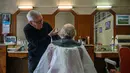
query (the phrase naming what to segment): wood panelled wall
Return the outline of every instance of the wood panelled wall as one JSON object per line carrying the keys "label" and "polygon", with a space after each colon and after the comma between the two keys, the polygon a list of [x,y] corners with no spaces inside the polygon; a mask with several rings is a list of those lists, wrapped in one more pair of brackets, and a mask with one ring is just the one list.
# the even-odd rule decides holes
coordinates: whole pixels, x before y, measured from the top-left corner
{"label": "wood panelled wall", "polygon": [[93,26],[92,28],[93,24],[92,20],[93,22],[92,15],[77,15],[75,20],[76,22],[77,32],[77,36],[81,36],[85,38],[87,36],[91,37],[90,38],[90,40],[91,42],[89,43],[93,44],[92,40],[93,41],[92,37],[93,38],[92,34],[94,33],[90,31],[93,31]]}
{"label": "wood panelled wall", "polygon": [[10,28],[11,28],[10,31],[10,35],[16,36],[17,27],[16,29],[17,25],[17,16],[20,12],[20,10],[18,10],[13,14],[12,15],[12,22]]}
{"label": "wood panelled wall", "polygon": [[76,31],[78,31],[78,35],[81,36],[90,36],[90,25],[92,24],[91,21],[91,15],[78,15],[76,18],[77,24],[76,22],[78,30]]}
{"label": "wood panelled wall", "polygon": [[116,26],[116,35],[130,35],[130,26]]}
{"label": "wood panelled wall", "polygon": [[6,55],[7,55],[6,51],[7,53],[6,46],[0,46],[0,73],[6,73],[7,70],[6,69],[7,64],[6,63]]}
{"label": "wood panelled wall", "polygon": [[55,16],[53,15],[42,15],[44,20],[45,21],[49,23],[52,27],[53,29],[55,25]]}

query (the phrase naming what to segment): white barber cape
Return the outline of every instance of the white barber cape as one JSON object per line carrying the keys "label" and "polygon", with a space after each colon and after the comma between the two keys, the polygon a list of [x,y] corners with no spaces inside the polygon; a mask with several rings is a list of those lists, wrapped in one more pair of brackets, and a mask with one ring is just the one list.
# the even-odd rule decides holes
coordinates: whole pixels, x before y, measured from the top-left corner
{"label": "white barber cape", "polygon": [[88,53],[83,45],[70,47],[64,47],[56,45],[52,43],[48,46],[48,48],[47,49],[41,58],[39,62],[39,63],[34,71],[34,73],[97,73],[93,63]]}

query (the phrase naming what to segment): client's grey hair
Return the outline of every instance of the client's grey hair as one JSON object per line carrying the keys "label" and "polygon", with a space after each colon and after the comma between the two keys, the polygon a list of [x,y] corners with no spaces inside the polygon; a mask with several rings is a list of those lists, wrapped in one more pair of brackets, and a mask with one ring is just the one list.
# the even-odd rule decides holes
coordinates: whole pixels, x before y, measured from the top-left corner
{"label": "client's grey hair", "polygon": [[68,23],[69,24],[65,24],[62,28],[59,33],[59,36],[62,38],[67,38],[67,37],[72,39],[72,37],[73,39],[76,34],[76,31],[74,26],[73,25]]}
{"label": "client's grey hair", "polygon": [[41,16],[41,13],[37,11],[33,10],[31,10],[31,12],[30,10],[26,16],[28,20],[29,21],[33,21],[37,16]]}

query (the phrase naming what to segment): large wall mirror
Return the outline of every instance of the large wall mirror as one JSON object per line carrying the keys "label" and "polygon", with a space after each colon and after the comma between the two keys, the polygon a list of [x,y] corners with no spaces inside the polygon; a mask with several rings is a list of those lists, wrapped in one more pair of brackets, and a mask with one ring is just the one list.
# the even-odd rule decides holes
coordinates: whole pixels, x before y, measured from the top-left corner
{"label": "large wall mirror", "polygon": [[26,39],[24,34],[23,30],[25,26],[28,22],[26,17],[27,11],[21,11],[17,16],[17,25],[16,30],[17,28],[16,33],[17,39],[25,40]]}
{"label": "large wall mirror", "polygon": [[69,23],[73,24],[74,26],[75,22],[75,16],[70,12],[61,12],[63,11],[59,12],[55,15],[55,28],[61,29],[62,28],[64,24]]}
{"label": "large wall mirror", "polygon": [[94,32],[95,36],[94,34],[95,39],[94,37],[95,43],[95,44],[99,44],[99,43],[103,45],[110,45],[112,38],[113,35],[114,37],[114,16],[108,11],[97,11],[95,15],[94,16],[95,21],[94,22]]}

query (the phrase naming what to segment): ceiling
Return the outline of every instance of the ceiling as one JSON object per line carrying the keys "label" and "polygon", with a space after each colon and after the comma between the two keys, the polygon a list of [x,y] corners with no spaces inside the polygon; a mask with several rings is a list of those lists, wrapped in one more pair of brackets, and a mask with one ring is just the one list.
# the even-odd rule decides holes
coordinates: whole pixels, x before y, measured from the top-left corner
{"label": "ceiling", "polygon": [[130,11],[130,0],[0,0],[0,10],[4,9],[2,10],[6,11],[4,10],[8,11],[8,10],[12,11],[17,10],[17,6],[20,5],[32,5],[37,8],[43,8],[41,7],[46,8],[44,7],[51,8],[55,8],[59,5],[72,5],[77,12],[78,14],[78,12],[81,13],[79,12],[83,13],[87,11],[88,13],[92,13],[95,9],[97,5],[110,5],[114,6],[111,8],[117,13],[129,13]]}
{"label": "ceiling", "polygon": [[[130,0],[16,0],[19,1],[19,5],[21,3],[22,5],[22,2],[27,2],[25,3],[29,2],[33,4],[32,5],[35,7],[57,7],[59,5],[72,5],[75,9],[75,11],[76,9],[78,14],[78,11],[83,10],[85,10],[91,13],[93,12],[97,5],[112,5],[113,6],[112,9],[117,13],[129,13],[130,11]],[[83,13],[82,11],[81,13]]]}
{"label": "ceiling", "polygon": [[47,7],[45,6],[50,7],[52,7],[50,6],[54,7],[58,5],[73,5],[75,7],[93,7],[99,5],[111,5],[115,7],[130,6],[130,0],[18,0],[16,1],[20,3],[18,4],[23,4],[21,3],[27,4],[31,4],[35,6],[36,7]]}

